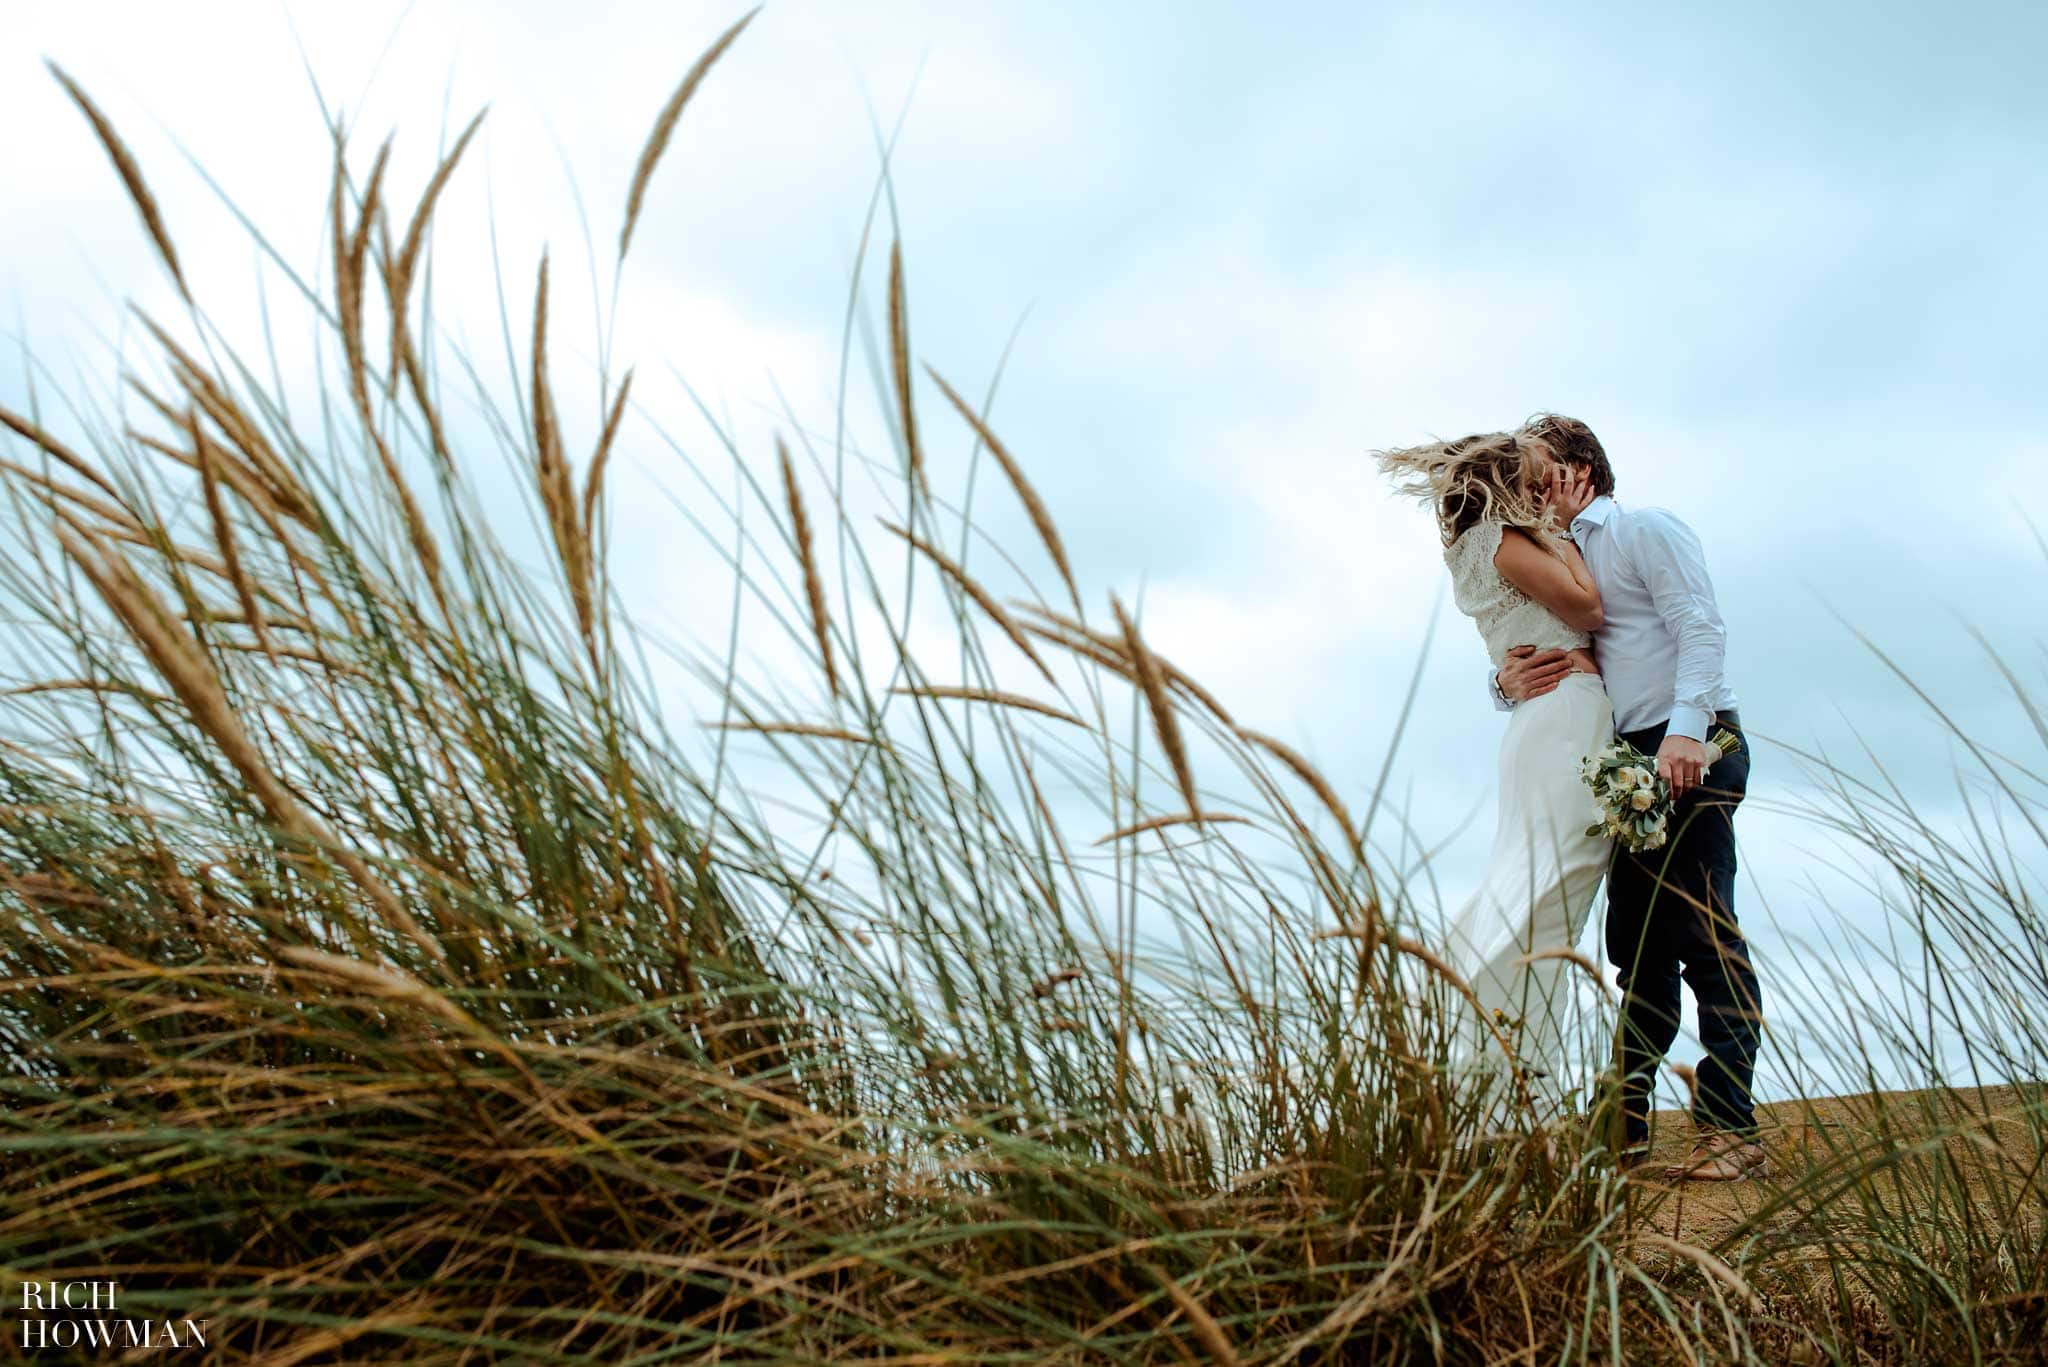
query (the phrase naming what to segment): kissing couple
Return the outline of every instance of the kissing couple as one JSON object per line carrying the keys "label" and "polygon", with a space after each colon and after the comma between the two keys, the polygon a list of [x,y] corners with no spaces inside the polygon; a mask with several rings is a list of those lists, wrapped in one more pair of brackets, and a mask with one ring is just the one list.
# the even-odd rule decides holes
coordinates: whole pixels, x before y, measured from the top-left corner
{"label": "kissing couple", "polygon": [[[1527,1077],[1559,1077],[1573,951],[1604,876],[1607,890],[1606,950],[1623,992],[1616,1052],[1626,1168],[1645,1161],[1655,1073],[1680,1032],[1681,981],[1695,993],[1703,1058],[1693,1073],[1695,1143],[1688,1161],[1664,1170],[1670,1180],[1726,1181],[1761,1175],[1767,1163],[1755,1120],[1751,1084],[1762,1029],[1758,981],[1735,916],[1735,812],[1746,791],[1750,759],[1724,666],[1726,634],[1698,537],[1672,512],[1617,503],[1615,474],[1600,441],[1582,420],[1541,413],[1514,431],[1374,453],[1381,470],[1434,510],[1458,608],[1476,623],[1493,663],[1487,691],[1509,717],[1498,760],[1498,826],[1483,883],[1449,922],[1447,956],[1491,1018],[1465,1031],[1467,1063],[1483,1069],[1518,1066]],[[1602,829],[1583,768],[1619,739],[1655,762],[1629,775],[1671,802],[1654,848],[1635,850]]]}

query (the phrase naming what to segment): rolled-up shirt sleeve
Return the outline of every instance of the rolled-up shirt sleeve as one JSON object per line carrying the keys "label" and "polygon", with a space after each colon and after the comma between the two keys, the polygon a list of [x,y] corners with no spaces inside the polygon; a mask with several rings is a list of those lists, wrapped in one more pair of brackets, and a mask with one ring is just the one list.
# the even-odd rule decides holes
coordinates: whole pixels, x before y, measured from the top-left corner
{"label": "rolled-up shirt sleeve", "polygon": [[1630,556],[1649,590],[1657,610],[1671,630],[1678,644],[1673,710],[1666,733],[1704,741],[1714,716],[1714,701],[1724,693],[1726,634],[1698,536],[1682,521],[1661,509],[1644,509],[1633,520],[1634,543]]}

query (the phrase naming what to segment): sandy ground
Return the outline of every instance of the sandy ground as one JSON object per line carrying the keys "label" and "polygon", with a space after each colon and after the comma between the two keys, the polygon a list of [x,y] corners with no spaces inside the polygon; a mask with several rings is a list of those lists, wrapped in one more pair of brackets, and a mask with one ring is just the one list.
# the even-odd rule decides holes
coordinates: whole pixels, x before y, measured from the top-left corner
{"label": "sandy ground", "polygon": [[[1654,1160],[1628,1181],[1642,1226],[1696,1245],[1713,1248],[1758,1214],[1768,1214],[1763,1227],[1797,1244],[1799,1237],[1851,1236],[1873,1210],[1896,1211],[1913,1204],[1939,1220],[1965,1218],[1965,1203],[1988,1221],[2041,1220],[2048,1211],[2048,1169],[2041,1163],[2048,1120],[2048,1086],[1904,1093],[1780,1103],[1758,1108],[1762,1137],[1771,1159],[1767,1177],[1732,1183],[1667,1182],[1660,1175],[1665,1164],[1683,1160],[1694,1136],[1683,1112],[1659,1111],[1653,1119]],[[1890,1159],[1876,1175],[1859,1176],[1877,1159]]]}

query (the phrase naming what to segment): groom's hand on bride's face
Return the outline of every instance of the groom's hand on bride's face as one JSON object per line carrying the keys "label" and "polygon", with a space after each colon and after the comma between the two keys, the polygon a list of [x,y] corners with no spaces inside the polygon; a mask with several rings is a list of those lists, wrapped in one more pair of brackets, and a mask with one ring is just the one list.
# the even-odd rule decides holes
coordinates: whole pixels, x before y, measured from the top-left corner
{"label": "groom's hand on bride's face", "polygon": [[1555,690],[1571,669],[1571,663],[1564,650],[1552,649],[1537,651],[1533,646],[1521,645],[1511,649],[1497,675],[1502,694],[1511,701],[1519,703]]}
{"label": "groom's hand on bride's face", "polygon": [[1667,736],[1660,746],[1657,757],[1658,773],[1669,783],[1675,800],[1700,784],[1707,758],[1705,746],[1699,741],[1683,736]]}

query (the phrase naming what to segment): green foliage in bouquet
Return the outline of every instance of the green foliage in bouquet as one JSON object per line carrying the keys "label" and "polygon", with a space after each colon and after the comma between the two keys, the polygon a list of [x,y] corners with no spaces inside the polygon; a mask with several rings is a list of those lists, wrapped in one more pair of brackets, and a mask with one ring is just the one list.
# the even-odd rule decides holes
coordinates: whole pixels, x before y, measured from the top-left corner
{"label": "green foliage in bouquet", "polygon": [[[1583,832],[1590,837],[1604,837],[1620,841],[1630,852],[1641,853],[1660,849],[1669,839],[1668,823],[1674,805],[1669,784],[1658,772],[1656,762],[1619,737],[1610,746],[1583,761],[1581,778],[1593,793],[1599,817]],[[1734,733],[1723,728],[1708,741],[1709,762],[1733,754],[1742,743]]]}

